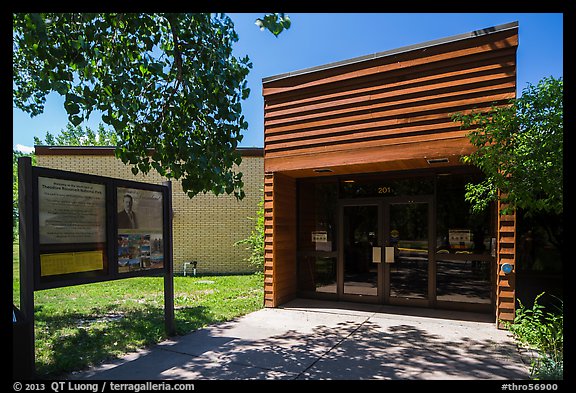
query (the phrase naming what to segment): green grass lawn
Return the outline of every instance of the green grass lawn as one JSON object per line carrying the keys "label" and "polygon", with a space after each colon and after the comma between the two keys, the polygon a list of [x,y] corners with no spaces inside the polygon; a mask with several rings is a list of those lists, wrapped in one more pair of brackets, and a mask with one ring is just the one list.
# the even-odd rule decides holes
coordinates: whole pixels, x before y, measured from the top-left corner
{"label": "green grass lawn", "polygon": [[[142,277],[38,291],[35,294],[36,372],[41,377],[52,378],[99,363],[103,361],[156,343],[166,338],[164,327],[164,297],[162,277]],[[177,335],[182,335],[207,325],[232,319],[263,307],[263,277],[260,273],[253,275],[174,277],[175,322]],[[19,304],[18,246],[14,245],[14,267],[13,292],[14,304]]]}

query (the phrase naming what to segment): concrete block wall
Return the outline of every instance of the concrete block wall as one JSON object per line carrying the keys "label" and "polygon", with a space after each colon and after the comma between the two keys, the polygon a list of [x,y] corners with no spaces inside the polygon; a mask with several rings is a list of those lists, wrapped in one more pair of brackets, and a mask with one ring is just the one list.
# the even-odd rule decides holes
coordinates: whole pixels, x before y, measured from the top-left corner
{"label": "concrete block wall", "polygon": [[[244,155],[240,170],[243,174],[245,198],[239,202],[233,195],[198,194],[192,200],[182,191],[181,182],[173,180],[172,189],[173,209],[174,213],[173,230],[174,272],[182,275],[184,262],[198,260],[197,273],[235,274],[250,273],[254,271],[253,267],[245,260],[249,255],[245,245],[234,246],[234,243],[249,236],[254,226],[259,202],[263,195],[264,171],[263,156]],[[73,149],[68,148],[65,155],[54,147],[50,151],[36,147],[37,166],[151,183],[160,184],[167,179],[155,172],[133,175],[128,165],[124,165],[120,160],[114,157],[112,148],[107,154],[90,155],[81,147]],[[191,266],[186,273],[191,274]]]}

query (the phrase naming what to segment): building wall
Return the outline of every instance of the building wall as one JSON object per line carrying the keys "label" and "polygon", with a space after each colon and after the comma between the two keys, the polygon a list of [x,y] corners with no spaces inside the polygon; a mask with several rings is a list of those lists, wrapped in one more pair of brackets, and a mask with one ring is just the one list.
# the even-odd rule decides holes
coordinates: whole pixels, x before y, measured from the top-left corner
{"label": "building wall", "polygon": [[[234,243],[249,236],[254,226],[257,209],[263,195],[263,156],[244,156],[240,169],[243,175],[245,198],[239,202],[233,195],[198,194],[191,200],[182,190],[180,181],[173,181],[172,190],[173,209],[174,213],[173,229],[174,269],[176,274],[182,273],[184,261],[198,260],[197,272],[202,274],[209,273],[249,273],[255,271],[245,259],[250,255],[245,245],[234,246]],[[151,183],[160,184],[167,179],[155,172],[133,175],[129,166],[125,165],[118,159],[113,156],[113,148],[106,154],[92,155],[82,154],[83,148],[67,149],[67,154],[55,154],[56,148],[49,149],[36,147],[37,166]],[[192,271],[190,266],[186,274]]]}
{"label": "building wall", "polygon": [[[499,327],[503,328],[504,324],[500,321],[513,321],[515,316],[516,284],[516,212],[508,215],[498,215],[498,241],[497,264],[496,297],[497,306],[496,309],[496,316]],[[513,267],[513,271],[507,274],[502,271],[502,265],[510,263]],[[507,206],[499,202],[498,207],[500,210]]]}
{"label": "building wall", "polygon": [[[292,210],[291,204],[277,203],[276,198],[286,199],[290,192],[289,179],[368,173],[415,170],[436,167],[453,167],[461,165],[461,157],[475,151],[467,136],[469,130],[461,129],[461,124],[452,120],[452,114],[490,111],[491,107],[509,105],[509,100],[516,97],[516,55],[518,44],[518,23],[503,25],[391,51],[270,77],[263,80],[264,112],[264,137],[266,188],[266,222],[265,243],[270,249],[266,251],[265,288],[266,306],[275,307],[296,294],[296,286],[292,285],[294,274],[292,256],[281,250],[297,247],[296,238],[279,225]],[[514,277],[501,274],[498,268],[495,291],[497,296],[496,317],[503,320],[512,320],[514,313]],[[499,268],[502,263],[515,263],[515,252],[511,246],[515,237],[515,218],[511,216],[498,222],[499,248],[497,258]]]}
{"label": "building wall", "polygon": [[280,174],[266,175],[265,182],[265,272],[265,285],[264,290],[266,307],[275,307],[296,297],[297,285],[297,272],[296,261],[297,251],[296,247],[297,235],[297,202],[296,183],[294,179]]}

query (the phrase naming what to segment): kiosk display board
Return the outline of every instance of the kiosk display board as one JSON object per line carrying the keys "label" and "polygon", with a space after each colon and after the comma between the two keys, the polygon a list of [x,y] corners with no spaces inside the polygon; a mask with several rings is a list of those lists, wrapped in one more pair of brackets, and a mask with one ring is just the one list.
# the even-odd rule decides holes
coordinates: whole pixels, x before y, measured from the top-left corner
{"label": "kiosk display board", "polygon": [[32,166],[30,157],[19,157],[18,162],[18,184],[20,261],[20,333],[17,344],[20,355],[20,369],[15,373],[27,379],[35,374],[34,299],[34,291],[133,277],[158,275],[164,277],[164,317],[167,336],[175,335],[173,272],[172,262],[171,183],[152,184]]}
{"label": "kiosk display board", "polygon": [[39,273],[41,277],[56,276],[88,272],[104,272],[105,266],[106,226],[106,185],[101,183],[82,182],[63,179],[38,176],[37,180],[39,248],[40,252]]}
{"label": "kiosk display board", "polygon": [[37,290],[145,275],[157,275],[166,272],[169,235],[169,207],[168,187],[164,185],[145,183],[32,166],[30,170],[31,176],[31,211],[34,222],[27,237],[32,243],[32,260],[34,276],[34,289]]}

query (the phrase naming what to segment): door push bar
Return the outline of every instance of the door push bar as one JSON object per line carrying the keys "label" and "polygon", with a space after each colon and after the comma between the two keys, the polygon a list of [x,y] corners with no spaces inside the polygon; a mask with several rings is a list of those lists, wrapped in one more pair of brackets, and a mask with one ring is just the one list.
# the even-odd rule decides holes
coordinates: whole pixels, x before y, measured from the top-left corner
{"label": "door push bar", "polygon": [[[372,247],[372,262],[375,263],[381,263],[382,261],[382,247],[376,246],[378,247]],[[385,263],[393,263],[395,262],[394,251],[394,247],[384,247],[385,251],[384,260]]]}

